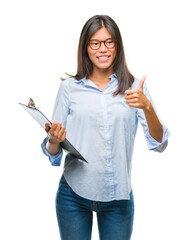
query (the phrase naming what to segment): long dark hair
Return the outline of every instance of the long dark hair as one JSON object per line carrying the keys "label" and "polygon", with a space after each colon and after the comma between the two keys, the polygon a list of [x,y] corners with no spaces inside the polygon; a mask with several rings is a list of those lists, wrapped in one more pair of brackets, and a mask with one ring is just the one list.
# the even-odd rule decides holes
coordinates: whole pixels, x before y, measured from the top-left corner
{"label": "long dark hair", "polygon": [[89,77],[92,73],[93,69],[93,65],[91,61],[88,56],[87,50],[87,46],[90,39],[93,34],[97,31],[103,27],[105,27],[109,32],[116,43],[116,57],[113,63],[113,69],[115,74],[116,74],[118,81],[118,86],[117,90],[113,93],[113,95],[122,94],[124,94],[124,91],[128,89],[132,84],[134,82],[134,78],[133,76],[128,69],[125,58],[124,50],[121,36],[120,31],[117,25],[113,19],[106,15],[95,15],[87,21],[82,30],[80,37],[78,49],[78,59],[77,72],[75,76],[71,76],[78,80],[80,80],[85,77]]}

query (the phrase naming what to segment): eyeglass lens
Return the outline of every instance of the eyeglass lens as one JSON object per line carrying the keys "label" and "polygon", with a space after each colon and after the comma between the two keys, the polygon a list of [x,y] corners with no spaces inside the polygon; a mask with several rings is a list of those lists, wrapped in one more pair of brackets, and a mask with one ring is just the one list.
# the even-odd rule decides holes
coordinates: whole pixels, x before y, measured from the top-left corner
{"label": "eyeglass lens", "polygon": [[113,40],[112,39],[108,39],[104,41],[95,40],[91,40],[89,43],[89,44],[92,49],[96,49],[100,48],[102,41],[106,47],[109,48],[113,48],[114,46],[115,45]]}

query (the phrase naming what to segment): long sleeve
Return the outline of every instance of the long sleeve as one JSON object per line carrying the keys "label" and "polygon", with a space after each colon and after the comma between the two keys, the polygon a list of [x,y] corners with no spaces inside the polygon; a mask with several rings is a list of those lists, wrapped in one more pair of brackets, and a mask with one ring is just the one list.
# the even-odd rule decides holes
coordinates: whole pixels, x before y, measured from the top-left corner
{"label": "long sleeve", "polygon": [[63,126],[65,126],[66,128],[67,117],[69,114],[69,79],[62,81],[59,87],[58,93],[56,99],[54,109],[52,118],[52,122],[61,122]]}
{"label": "long sleeve", "polygon": [[[54,109],[52,118],[52,122],[61,122],[63,126],[65,126],[66,128],[67,117],[69,113],[69,88],[68,84],[69,84],[68,80],[64,80],[66,81],[61,82],[56,99]],[[48,138],[47,136],[43,141],[41,145],[42,150],[45,155],[48,156],[49,160],[53,166],[60,166],[63,154],[63,149],[62,151],[61,147],[59,153],[55,155],[52,155],[46,150],[46,146],[45,148]]]}
{"label": "long sleeve", "polygon": [[[163,152],[166,148],[168,144],[168,138],[170,134],[169,130],[167,128],[162,122],[159,118],[160,123],[161,122],[163,129],[163,133],[162,142],[159,142],[157,141],[150,135],[146,119],[144,112],[142,109],[137,109],[137,117],[141,124],[143,128],[144,133],[147,143],[149,150],[153,150],[159,152]],[[148,90],[145,84],[144,83],[143,92],[145,96],[146,94],[146,96],[151,102],[156,113],[156,109],[152,99]]]}
{"label": "long sleeve", "polygon": [[60,166],[61,164],[61,163],[63,152],[62,148],[61,147],[59,153],[55,154],[57,155],[52,155],[47,151],[46,146],[45,148],[48,138],[47,136],[43,141],[41,145],[42,150],[45,155],[49,158],[49,160],[53,166]]}

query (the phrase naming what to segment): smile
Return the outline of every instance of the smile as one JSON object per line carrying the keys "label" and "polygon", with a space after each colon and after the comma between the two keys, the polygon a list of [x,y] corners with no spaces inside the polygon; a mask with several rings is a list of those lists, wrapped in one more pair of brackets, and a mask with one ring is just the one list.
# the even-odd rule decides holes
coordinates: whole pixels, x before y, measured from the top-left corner
{"label": "smile", "polygon": [[98,60],[102,62],[106,61],[112,56],[101,56],[97,57]]}
{"label": "smile", "polygon": [[111,56],[100,56],[96,58],[100,59],[106,59],[110,57]]}

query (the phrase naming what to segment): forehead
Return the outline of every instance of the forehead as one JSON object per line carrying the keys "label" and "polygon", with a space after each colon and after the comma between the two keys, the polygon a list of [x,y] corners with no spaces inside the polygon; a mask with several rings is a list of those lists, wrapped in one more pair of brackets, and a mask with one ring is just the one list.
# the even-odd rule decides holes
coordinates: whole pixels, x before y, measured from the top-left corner
{"label": "forehead", "polygon": [[91,36],[90,40],[96,39],[102,41],[100,40],[104,40],[112,37],[112,36],[109,32],[105,27],[104,27],[100,29]]}

